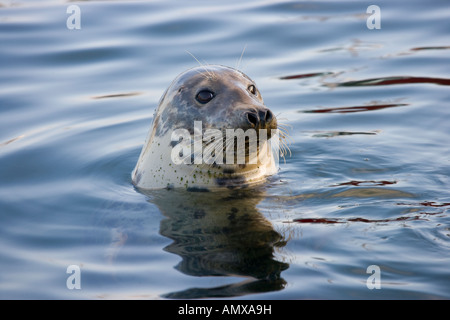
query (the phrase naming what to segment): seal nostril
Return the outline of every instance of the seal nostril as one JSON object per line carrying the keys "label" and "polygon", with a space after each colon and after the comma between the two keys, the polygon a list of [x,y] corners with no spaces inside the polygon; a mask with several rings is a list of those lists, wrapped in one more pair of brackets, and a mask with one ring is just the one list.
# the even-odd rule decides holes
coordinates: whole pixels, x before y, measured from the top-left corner
{"label": "seal nostril", "polygon": [[272,112],[268,109],[266,109],[264,110],[258,111],[259,119],[260,123],[259,123],[262,128],[266,128],[269,124],[270,125],[274,118],[274,116]]}
{"label": "seal nostril", "polygon": [[267,110],[265,117],[265,121],[266,123],[270,123],[273,119],[273,113],[269,110]]}
{"label": "seal nostril", "polygon": [[255,113],[249,112],[245,115],[247,115],[247,119],[249,123],[256,127],[258,126],[259,121],[258,117]]}

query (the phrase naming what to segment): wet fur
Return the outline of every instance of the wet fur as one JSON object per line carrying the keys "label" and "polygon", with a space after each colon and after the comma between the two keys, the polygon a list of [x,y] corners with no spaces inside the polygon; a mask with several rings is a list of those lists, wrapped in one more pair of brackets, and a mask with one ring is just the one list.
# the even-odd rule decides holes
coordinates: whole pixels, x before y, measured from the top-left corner
{"label": "wet fur", "polygon": [[[162,97],[155,113],[152,125],[136,166],[132,173],[132,181],[137,187],[145,189],[176,188],[180,187],[188,189],[193,188],[208,190],[224,187],[228,188],[243,187],[264,181],[266,176],[273,174],[277,171],[275,160],[271,151],[260,163],[242,165],[218,164],[208,165],[204,163],[196,165],[192,164],[174,165],[171,160],[171,151],[176,142],[171,141],[171,133],[177,129],[187,129],[193,137],[194,121],[201,121],[203,125],[203,131],[209,129],[217,129],[223,132],[227,129],[249,129],[250,127],[245,115],[250,111],[267,110],[260,93],[256,90],[256,94],[251,94],[248,90],[249,85],[256,85],[253,81],[240,71],[228,67],[213,65],[215,66],[202,66],[191,69],[178,76],[171,84]],[[196,94],[205,88],[215,93],[214,99],[209,103],[202,105],[195,101]],[[213,142],[203,144],[203,151],[207,147],[214,147]]]}

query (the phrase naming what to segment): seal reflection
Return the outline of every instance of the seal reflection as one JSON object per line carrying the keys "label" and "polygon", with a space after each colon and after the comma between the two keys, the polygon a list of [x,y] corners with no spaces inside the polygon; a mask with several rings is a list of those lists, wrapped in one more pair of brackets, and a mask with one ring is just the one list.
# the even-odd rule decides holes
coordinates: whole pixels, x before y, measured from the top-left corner
{"label": "seal reflection", "polygon": [[238,283],[212,288],[191,288],[178,292],[169,293],[164,296],[168,298],[186,299],[195,298],[240,296],[248,294],[282,290],[286,283],[281,277],[281,272],[288,268],[288,264],[278,261],[274,258],[274,248],[283,247],[286,243],[281,235],[274,230],[270,222],[266,220],[255,206],[263,199],[263,191],[253,189],[229,190],[221,192],[192,192],[181,190],[165,190],[153,191],[150,195],[150,201],[156,205],[167,219],[161,220],[160,233],[164,236],[174,241],[163,250],[179,255],[183,260],[175,267],[182,273],[193,276],[236,276],[247,278]]}

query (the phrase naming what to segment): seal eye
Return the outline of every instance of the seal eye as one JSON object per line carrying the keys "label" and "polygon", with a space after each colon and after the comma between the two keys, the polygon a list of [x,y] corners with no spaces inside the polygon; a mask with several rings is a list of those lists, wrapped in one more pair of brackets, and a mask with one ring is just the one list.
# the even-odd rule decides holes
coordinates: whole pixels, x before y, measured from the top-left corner
{"label": "seal eye", "polygon": [[253,94],[254,95],[258,94],[257,93],[256,87],[254,85],[250,85],[248,88],[249,92]]}
{"label": "seal eye", "polygon": [[204,104],[208,103],[210,101],[214,98],[214,93],[208,90],[202,90],[196,95],[196,99],[199,103]]}

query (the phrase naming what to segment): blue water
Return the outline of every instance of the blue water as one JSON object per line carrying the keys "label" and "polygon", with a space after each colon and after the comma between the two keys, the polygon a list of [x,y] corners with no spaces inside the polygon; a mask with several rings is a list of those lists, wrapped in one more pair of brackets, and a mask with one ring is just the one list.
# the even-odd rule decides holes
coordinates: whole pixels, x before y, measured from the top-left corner
{"label": "blue water", "polygon": [[[0,299],[154,299],[183,298],[314,299],[450,299],[450,89],[450,8],[447,1],[264,1],[135,1],[85,1],[81,2],[1,0],[0,9]],[[262,188],[218,194],[201,194],[167,190],[146,194],[134,189],[129,176],[138,158],[159,99],[174,77],[185,70],[198,65],[191,54],[202,62],[237,66],[256,81],[267,106],[289,127],[291,156],[280,162],[280,172]],[[381,8],[381,29],[368,29],[366,8],[374,3]],[[80,8],[81,29],[67,29],[67,7],[74,4]],[[68,289],[68,266],[78,265],[80,289]],[[379,266],[379,289],[369,289],[367,267]]]}

